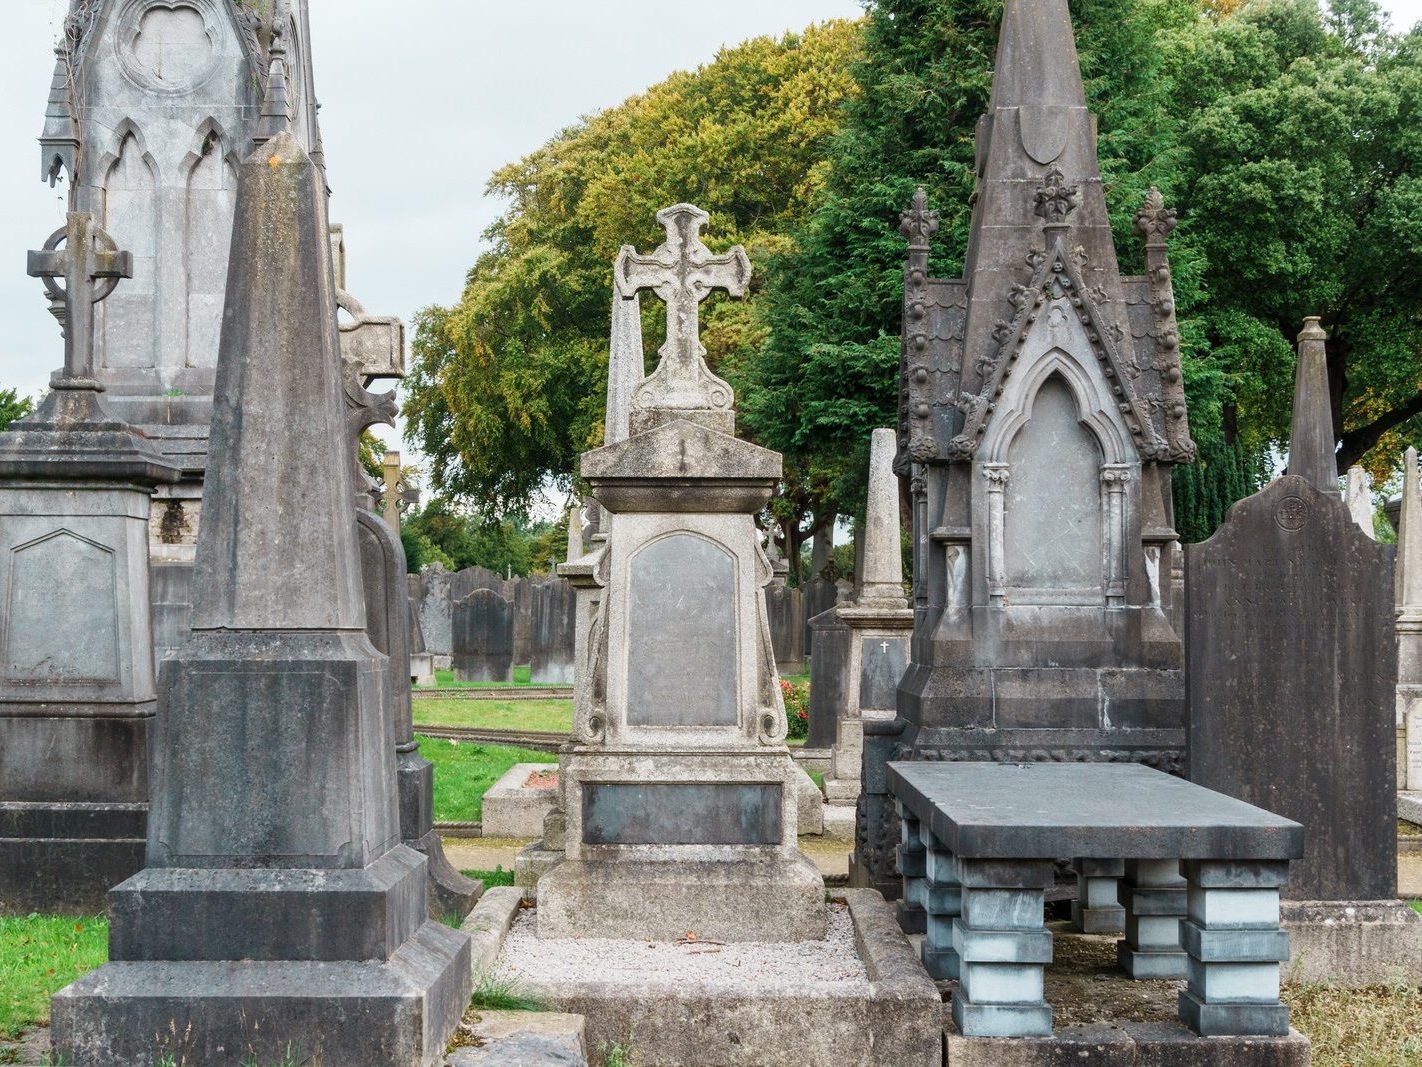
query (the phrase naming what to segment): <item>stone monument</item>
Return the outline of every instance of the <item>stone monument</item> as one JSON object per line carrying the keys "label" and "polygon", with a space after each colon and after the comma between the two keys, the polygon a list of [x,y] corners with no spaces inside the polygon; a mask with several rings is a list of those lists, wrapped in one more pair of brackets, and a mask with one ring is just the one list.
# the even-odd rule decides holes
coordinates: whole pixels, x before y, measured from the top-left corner
{"label": "stone monument", "polygon": [[1418,456],[1415,449],[1409,447],[1404,458],[1404,479],[1399,518],[1395,589],[1398,666],[1396,694],[1396,721],[1403,743],[1401,786],[1410,791],[1422,791],[1422,497],[1419,492]]}
{"label": "stone monument", "polygon": [[555,576],[541,581],[528,581],[531,609],[529,662],[531,682],[535,684],[566,685],[575,681],[576,591],[567,580]]}
{"label": "stone monument", "polygon": [[1394,689],[1397,660],[1394,634],[1393,547],[1380,544],[1358,528],[1339,494],[1324,335],[1317,319],[1308,319],[1300,339],[1289,473],[1234,506],[1210,540],[1186,547],[1189,771],[1192,781],[1290,818],[1305,827],[1306,853],[1294,866],[1285,895],[1296,980],[1383,981],[1391,969],[1415,975],[1422,960],[1422,919],[1396,898],[1397,871],[1394,762]]}
{"label": "stone monument", "polygon": [[594,574],[602,595],[588,640],[587,699],[574,720],[574,742],[559,753],[567,857],[539,880],[537,929],[540,936],[675,939],[690,931],[711,939],[787,941],[825,937],[824,881],[797,845],[797,773],[785,744],[786,719],[770,644],[763,591],[772,574],[754,523],[782,474],[780,456],[736,439],[732,390],[708,370],[699,337],[699,306],[716,288],[741,296],[751,273],[743,248],[714,256],[699,238],[708,215],[685,203],[658,213],[667,241],[648,257],[624,247],[616,265],[616,283],[624,297],[649,288],[667,303],[668,332],[658,367],[635,392],[628,439],[584,454],[581,471],[605,511],[607,542]]}
{"label": "stone monument", "polygon": [[[831,770],[824,778],[825,797],[832,804],[855,805],[860,793],[865,719],[893,720],[898,686],[909,664],[909,645],[915,617],[904,592],[898,482],[892,468],[897,445],[894,429],[878,429],[872,435],[868,499],[857,588],[852,599],[831,609],[844,629],[845,644],[822,673],[838,675],[830,691],[841,698],[830,710],[833,729]],[[818,678],[822,672],[819,655],[813,664]]]}
{"label": "stone monument", "polygon": [[901,221],[909,245],[905,276],[898,471],[912,486],[915,628],[910,666],[899,688],[896,721],[867,724],[865,781],[850,882],[897,895],[894,851],[901,838],[881,768],[889,760],[1136,761],[1171,772],[1184,767],[1183,641],[1172,625],[1173,465],[1193,461],[1166,244],[1176,218],[1153,189],[1134,223],[1145,244],[1145,277],[1125,277],[1120,272],[1066,0],[1006,0],[989,111],[979,123],[977,189],[963,279],[929,278],[929,250],[938,222],[921,191]]}
{"label": "stone monument", "polygon": [[[55,995],[51,1006],[55,1054],[86,1067],[151,1063],[165,1055],[200,1063],[233,1063],[242,1055],[269,1063],[292,1053],[311,1062],[434,1064],[467,1005],[471,987],[468,937],[426,917],[427,859],[401,844],[388,661],[367,639],[342,392],[332,264],[320,170],[290,132],[278,131],[241,165],[217,382],[207,491],[218,505],[206,511],[196,553],[193,637],[161,666],[145,869],[111,893],[110,962]],[[302,457],[274,487],[269,472],[280,457]]]}
{"label": "stone monument", "polygon": [[[356,487],[354,512],[362,579],[367,634],[374,648],[389,659],[387,704],[393,715],[397,791],[402,842],[428,858],[427,887],[430,918],[465,917],[483,893],[483,883],[461,875],[446,858],[441,839],[433,827],[434,769],[420,753],[414,732],[410,671],[411,657],[411,609],[406,559],[398,531],[375,512],[377,490],[358,459],[361,434],[374,424],[394,425],[397,411],[394,391],[376,395],[363,387],[360,366],[347,356],[343,362],[346,419],[352,483]],[[387,483],[385,500],[388,504],[390,487]]]}
{"label": "stone monument", "polygon": [[456,681],[512,684],[514,661],[514,606],[510,599],[489,588],[476,588],[469,595],[455,601],[452,607],[453,665]]}
{"label": "stone monument", "polygon": [[1344,499],[1351,517],[1368,536],[1375,537],[1374,510],[1371,494],[1372,479],[1362,467],[1354,466],[1347,471],[1344,492]]}
{"label": "stone monument", "polygon": [[108,890],[141,868],[148,795],[147,746],[156,700],[150,614],[147,529],[153,490],[180,477],[143,434],[112,415],[93,372],[94,323],[99,307],[132,272],[132,258],[85,212],[73,212],[42,250],[30,254],[29,274],[42,278],[65,338],[64,366],[38,410],[0,436],[0,537],[8,562],[0,571],[0,652],[4,665],[0,685],[0,913],[102,911]]}

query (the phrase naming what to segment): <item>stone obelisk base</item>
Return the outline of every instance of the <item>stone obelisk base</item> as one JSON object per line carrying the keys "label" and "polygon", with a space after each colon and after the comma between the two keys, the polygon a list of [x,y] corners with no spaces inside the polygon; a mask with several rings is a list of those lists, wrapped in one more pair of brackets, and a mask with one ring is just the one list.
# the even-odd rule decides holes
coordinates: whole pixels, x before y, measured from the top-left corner
{"label": "stone obelisk base", "polygon": [[299,1063],[431,1065],[440,1061],[454,1021],[462,1016],[470,994],[470,950],[467,936],[428,920],[386,961],[164,961],[111,963],[55,995],[51,1009],[55,1048],[65,1062],[94,1067],[150,1067],[171,1054],[172,1061],[225,1067],[248,1063]]}
{"label": "stone obelisk base", "polygon": [[420,755],[417,746],[410,752],[397,752],[397,786],[401,819],[401,831],[404,844],[425,856],[428,861],[428,915],[437,921],[452,916],[462,920],[474,908],[484,891],[484,882],[466,877],[453,866],[445,855],[441,838],[433,828],[433,766]]}

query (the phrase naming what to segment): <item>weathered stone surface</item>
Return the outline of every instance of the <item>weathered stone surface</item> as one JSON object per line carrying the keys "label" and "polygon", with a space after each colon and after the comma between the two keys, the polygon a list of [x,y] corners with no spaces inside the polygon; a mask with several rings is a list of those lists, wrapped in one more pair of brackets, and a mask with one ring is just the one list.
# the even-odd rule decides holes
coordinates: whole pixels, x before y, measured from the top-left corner
{"label": "weathered stone surface", "polygon": [[[426,917],[427,860],[400,843],[389,663],[367,638],[345,429],[322,174],[289,132],[278,132],[242,165],[213,428],[209,518],[200,531],[195,572],[193,637],[162,665],[154,740],[147,868],[116,890],[110,962],[55,996],[52,1013],[55,1051],[68,1061],[104,1066],[148,1062],[166,1050],[217,1064],[247,1053],[274,1059],[289,1045],[333,1062],[434,1063],[468,1000],[468,939]],[[273,489],[268,474],[292,454],[304,461]],[[165,1033],[185,1044],[180,1050],[154,1048]]]}
{"label": "weathered stone surface", "polygon": [[420,591],[418,606],[421,628],[428,651],[437,656],[453,656],[452,633],[452,604],[451,587],[452,575],[440,563],[428,565],[419,575]]}
{"label": "weathered stone surface", "polygon": [[1393,751],[1393,713],[1396,646],[1393,635],[1392,547],[1375,543],[1353,524],[1336,490],[1321,491],[1300,477],[1286,475],[1237,505],[1211,540],[1187,548],[1190,776],[1192,781],[1256,804],[1304,824],[1308,849],[1296,868],[1286,895],[1297,900],[1371,900],[1393,897],[1396,877],[1395,782],[1393,761],[1379,756]]}
{"label": "weathered stone surface", "polygon": [[[1145,245],[1145,276],[1122,276],[1096,151],[1095,121],[1087,107],[1066,0],[1008,0],[1003,11],[992,97],[978,131],[982,155],[963,279],[931,279],[928,262],[939,223],[921,192],[903,215],[901,232],[908,238],[896,473],[911,485],[916,621],[910,663],[898,688],[899,744],[866,748],[865,783],[877,776],[867,763],[884,757],[939,760],[1131,760],[1178,770],[1184,743],[1183,648],[1173,624],[1171,467],[1193,461],[1166,244],[1176,218],[1153,189],[1135,222]],[[880,798],[869,798],[855,854],[874,883],[891,890],[892,814]],[[1134,673],[1127,715],[1118,717],[1112,688]]]}
{"label": "weathered stone surface", "polygon": [[465,682],[511,682],[514,663],[514,609],[509,600],[489,589],[476,589],[468,595],[454,602],[452,632],[455,680]]}
{"label": "weathered stone surface", "polygon": [[1419,486],[1417,450],[1409,448],[1404,456],[1404,480],[1397,521],[1398,538],[1395,581],[1398,664],[1396,705],[1402,752],[1399,762],[1399,786],[1409,790],[1422,790],[1422,490]]}
{"label": "weathered stone surface", "polygon": [[1358,901],[1323,901],[1289,900],[1282,904],[1282,925],[1289,935],[1289,959],[1283,969],[1283,981],[1299,983],[1322,983],[1354,987],[1422,982],[1422,918],[1405,901],[1389,899]]}
{"label": "weathered stone surface", "polygon": [[809,732],[806,742],[807,748],[831,748],[838,739],[839,721],[849,701],[851,658],[853,634],[841,619],[837,611],[831,609],[811,619],[811,670]]}
{"label": "weathered stone surface", "polygon": [[1071,1027],[1044,1038],[964,1038],[951,1023],[945,1031],[947,1063],[951,1067],[1059,1067],[1087,1063],[1094,1067],[1294,1067],[1310,1067],[1311,1045],[1307,1038],[1295,1031],[1285,1038],[1201,1038],[1179,1023],[1123,1023],[1116,1025],[1103,1024]]}
{"label": "weathered stone surface", "polygon": [[514,1064],[526,1067],[586,1067],[588,1061],[584,1034],[585,1022],[581,1016],[552,1012],[476,1010],[470,1013],[465,1024],[474,1043],[470,1046],[454,1048],[444,1067],[503,1067]]}
{"label": "weathered stone surface", "polygon": [[538,838],[543,834],[544,818],[557,805],[557,788],[535,787],[528,785],[531,774],[553,770],[548,764],[518,763],[511,768],[483,795],[481,823],[482,834],[486,837],[520,839]]}
{"label": "weathered stone surface", "polygon": [[783,676],[804,674],[806,658],[804,638],[806,628],[803,591],[797,587],[789,587],[782,581],[775,581],[766,589],[767,614],[778,673]]}

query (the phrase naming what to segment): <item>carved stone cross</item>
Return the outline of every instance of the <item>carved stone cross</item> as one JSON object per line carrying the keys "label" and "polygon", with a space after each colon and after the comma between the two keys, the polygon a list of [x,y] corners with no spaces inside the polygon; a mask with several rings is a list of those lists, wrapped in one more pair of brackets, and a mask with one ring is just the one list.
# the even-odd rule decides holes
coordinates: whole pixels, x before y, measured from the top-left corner
{"label": "carved stone cross", "polygon": [[667,239],[652,255],[639,255],[632,246],[623,246],[615,267],[617,289],[622,298],[630,298],[648,288],[667,304],[667,339],[660,351],[661,363],[638,390],[634,404],[633,433],[643,431],[661,420],[645,415],[651,411],[701,419],[728,431],[733,430],[733,395],[729,385],[709,372],[699,334],[699,305],[716,289],[723,289],[736,298],[743,295],[751,275],[751,265],[743,247],[737,246],[717,257],[701,242],[700,231],[709,220],[707,213],[692,205],[680,204],[660,210],[656,219],[666,229]]}
{"label": "carved stone cross", "polygon": [[55,376],[55,382],[91,383],[94,375],[94,307],[114,291],[120,280],[133,276],[133,254],[118,249],[116,242],[98,226],[93,215],[85,212],[70,212],[66,227],[53,233],[42,249],[28,253],[28,275],[42,279],[51,302],[51,310],[60,322],[65,340],[65,369]]}

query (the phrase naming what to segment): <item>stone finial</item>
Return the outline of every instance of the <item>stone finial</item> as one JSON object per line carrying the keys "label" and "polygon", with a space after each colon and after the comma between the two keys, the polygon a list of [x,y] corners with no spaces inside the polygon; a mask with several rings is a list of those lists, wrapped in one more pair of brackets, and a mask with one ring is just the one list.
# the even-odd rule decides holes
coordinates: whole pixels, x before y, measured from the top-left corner
{"label": "stone finial", "polygon": [[119,250],[114,240],[98,226],[93,215],[86,212],[70,212],[67,226],[52,234],[41,250],[28,254],[28,275],[42,280],[51,304],[51,311],[60,322],[65,340],[65,368],[53,381],[56,386],[99,388],[94,379],[94,361],[95,307],[114,291],[120,280],[133,277],[133,258],[130,252]]}
{"label": "stone finial", "polygon": [[938,213],[928,208],[928,201],[925,189],[918,186],[913,198],[911,208],[901,213],[899,232],[908,239],[910,251],[928,251],[932,236],[941,228]]}
{"label": "stone finial", "polygon": [[352,506],[353,494],[329,237],[319,173],[290,131],[280,133],[248,157],[240,167],[224,321],[217,371],[204,510],[195,563],[193,621],[194,631],[358,631],[366,625]]}
{"label": "stone finial", "polygon": [[627,299],[648,288],[667,303],[667,338],[659,353],[660,363],[635,394],[631,423],[634,435],[675,419],[688,419],[727,433],[734,433],[734,396],[730,386],[709,371],[699,334],[699,305],[719,288],[736,297],[743,296],[751,278],[751,264],[743,247],[737,246],[717,257],[701,241],[700,232],[709,219],[709,214],[691,204],[677,204],[659,211],[656,219],[666,230],[666,240],[652,255],[639,255],[632,246],[623,246],[615,267],[617,292]]}
{"label": "stone finial", "polygon": [[72,94],[73,76],[70,45],[67,33],[54,48],[56,60],[46,111],[45,124],[40,140],[42,151],[42,179],[53,187],[62,175],[67,174],[72,185],[76,181],[81,143],[79,127]]}
{"label": "stone finial", "polygon": [[1168,237],[1178,224],[1178,214],[1175,208],[1166,208],[1163,196],[1157,188],[1152,186],[1148,192],[1145,202],[1135,216],[1134,225],[1135,232],[1143,238],[1148,247],[1164,247]]}
{"label": "stone finial", "polygon": [[1374,520],[1374,509],[1371,497],[1371,477],[1360,467],[1355,465],[1349,468],[1347,472],[1344,494],[1344,501],[1352,518],[1369,537],[1375,537]]}
{"label": "stone finial", "polygon": [[582,508],[575,504],[568,508],[567,517],[567,539],[566,562],[573,563],[581,559],[584,554],[582,523]]}
{"label": "stone finial", "polygon": [[893,471],[893,463],[897,450],[897,435],[894,430],[880,428],[872,433],[866,522],[862,541],[861,582],[856,597],[858,603],[885,603],[900,608],[908,606],[903,589],[903,571],[898,481]]}
{"label": "stone finial", "polygon": [[1404,478],[1399,523],[1396,568],[1396,607],[1399,620],[1422,625],[1422,499],[1417,450],[1409,446],[1404,455]]}
{"label": "stone finial", "polygon": [[991,104],[992,108],[1020,107],[1029,110],[1029,121],[1051,108],[1086,107],[1085,94],[1077,56],[1074,33],[1067,0],[1005,0],[1001,25]]}
{"label": "stone finial", "polygon": [[644,379],[645,367],[641,314],[640,294],[625,297],[615,292],[613,296],[608,368],[608,378],[604,435],[604,445],[611,445],[627,440],[630,435],[631,415],[635,392]]}
{"label": "stone finial", "polygon": [[1060,227],[1065,226],[1071,214],[1079,205],[1081,201],[1079,185],[1068,182],[1060,169],[1053,167],[1044,177],[1035,197],[1036,201],[1035,211],[1044,221],[1048,227]]}
{"label": "stone finial", "polygon": [[279,23],[275,28],[270,50],[270,62],[264,96],[257,128],[252,140],[260,147],[279,134],[291,130],[291,114],[286,75],[286,50],[283,26]]}
{"label": "stone finial", "polygon": [[1326,335],[1319,317],[1308,317],[1298,338],[1298,354],[1288,473],[1303,477],[1321,491],[1332,494],[1337,492],[1336,438],[1334,432],[1326,352]]}

